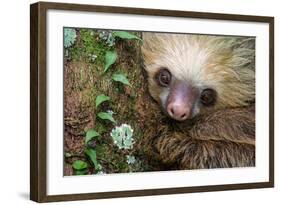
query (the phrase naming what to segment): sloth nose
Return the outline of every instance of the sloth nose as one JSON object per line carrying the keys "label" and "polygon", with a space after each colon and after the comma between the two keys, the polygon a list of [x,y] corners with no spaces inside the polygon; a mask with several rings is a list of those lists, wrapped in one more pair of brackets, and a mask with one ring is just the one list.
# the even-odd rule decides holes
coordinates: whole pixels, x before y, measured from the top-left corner
{"label": "sloth nose", "polygon": [[176,102],[170,102],[167,107],[167,111],[170,116],[176,120],[181,121],[186,120],[190,115],[190,108],[187,104]]}

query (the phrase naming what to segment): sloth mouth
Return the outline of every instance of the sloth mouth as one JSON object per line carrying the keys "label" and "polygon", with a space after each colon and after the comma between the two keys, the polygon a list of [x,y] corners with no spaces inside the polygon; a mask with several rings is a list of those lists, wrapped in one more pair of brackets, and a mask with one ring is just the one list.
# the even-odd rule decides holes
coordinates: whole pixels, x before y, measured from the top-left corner
{"label": "sloth mouth", "polygon": [[186,117],[186,115],[183,115],[178,118],[178,117],[171,116],[167,111],[165,111],[165,115],[169,118],[177,122],[184,122],[189,121],[193,119],[193,117],[189,116],[190,117]]}

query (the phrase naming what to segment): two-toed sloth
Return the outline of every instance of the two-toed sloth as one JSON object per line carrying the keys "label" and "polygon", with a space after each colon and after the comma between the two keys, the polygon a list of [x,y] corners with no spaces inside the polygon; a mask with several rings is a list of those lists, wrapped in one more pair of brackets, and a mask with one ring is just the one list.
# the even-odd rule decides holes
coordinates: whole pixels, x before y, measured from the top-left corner
{"label": "two-toed sloth", "polygon": [[[170,34],[144,32],[142,50],[145,70],[147,74],[149,92],[163,112],[158,112],[156,107],[150,110],[155,112],[155,117],[148,120],[149,124],[144,131],[144,142],[148,156],[155,159],[172,168],[187,169],[255,166],[255,39],[251,37],[217,36],[205,35]],[[165,116],[171,119],[167,120]]]}

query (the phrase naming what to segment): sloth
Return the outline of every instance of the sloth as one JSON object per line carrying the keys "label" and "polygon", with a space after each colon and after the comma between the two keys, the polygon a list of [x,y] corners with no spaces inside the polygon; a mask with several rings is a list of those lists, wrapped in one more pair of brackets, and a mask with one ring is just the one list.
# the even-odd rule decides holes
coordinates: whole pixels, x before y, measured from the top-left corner
{"label": "sloth", "polygon": [[255,166],[255,41],[254,37],[220,36],[185,34],[172,34],[143,32],[143,44],[141,48],[144,70],[148,84],[148,90],[155,103],[149,105],[150,114],[147,119],[142,145],[149,160],[159,162],[168,169],[199,169],[214,168],[247,167]]}

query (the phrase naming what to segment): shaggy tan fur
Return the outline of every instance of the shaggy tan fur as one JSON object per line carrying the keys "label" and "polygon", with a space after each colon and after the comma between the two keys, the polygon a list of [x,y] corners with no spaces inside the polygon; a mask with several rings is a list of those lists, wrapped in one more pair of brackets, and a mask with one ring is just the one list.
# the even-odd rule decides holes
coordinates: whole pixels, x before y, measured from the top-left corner
{"label": "shaggy tan fur", "polygon": [[146,150],[147,155],[153,160],[157,159],[172,169],[187,169],[255,166],[255,69],[255,44],[254,38],[195,35],[143,33],[143,43],[142,50],[144,62],[144,66],[148,76],[149,90],[152,97],[160,104],[162,97],[169,94],[169,89],[162,89],[155,81],[154,75],[159,69],[164,67],[169,69],[173,76],[180,80],[188,82],[201,89],[210,88],[216,90],[218,97],[215,106],[210,107],[206,107],[198,105],[196,108],[196,115],[193,119],[182,122],[176,122],[167,118],[161,111],[160,106],[153,103],[149,104],[148,108],[151,114],[146,117],[147,121],[144,133],[143,146]]}
{"label": "shaggy tan fur", "polygon": [[[210,87],[216,90],[218,94],[218,100],[215,109],[219,109],[227,107],[234,107],[245,106],[255,98],[255,59],[254,38],[198,35],[168,34],[154,33],[143,33],[143,41],[142,51],[144,59],[144,65],[149,77],[149,89],[152,96],[158,101],[160,95],[161,89],[155,82],[153,78],[154,74],[162,67],[168,67],[174,76],[184,81],[191,82],[196,86],[201,87]],[[205,110],[202,108],[201,113]]]}

